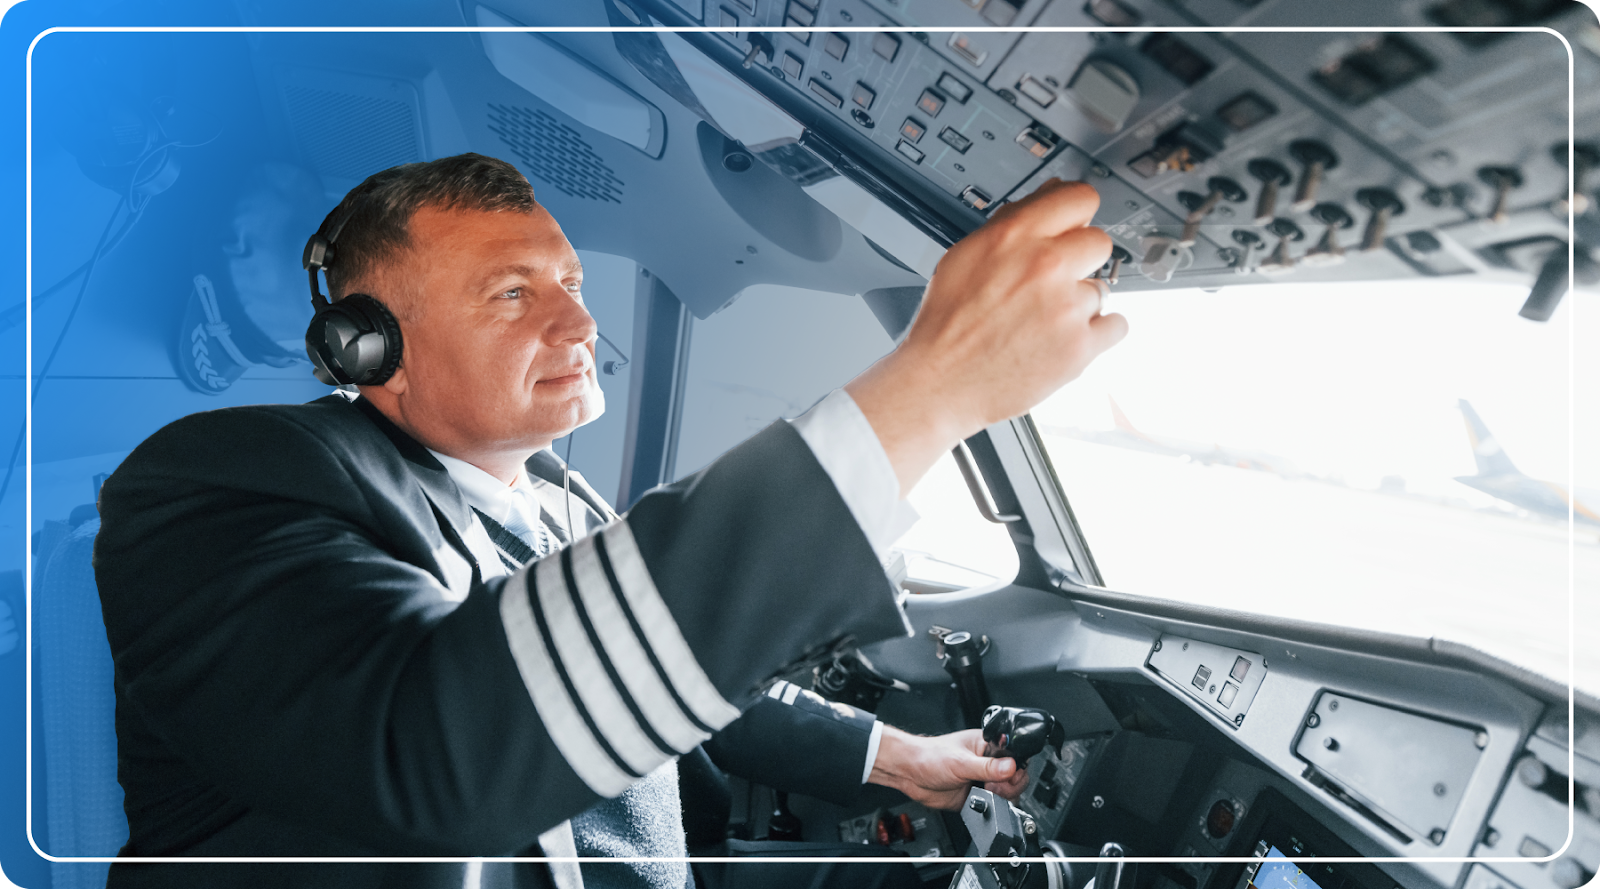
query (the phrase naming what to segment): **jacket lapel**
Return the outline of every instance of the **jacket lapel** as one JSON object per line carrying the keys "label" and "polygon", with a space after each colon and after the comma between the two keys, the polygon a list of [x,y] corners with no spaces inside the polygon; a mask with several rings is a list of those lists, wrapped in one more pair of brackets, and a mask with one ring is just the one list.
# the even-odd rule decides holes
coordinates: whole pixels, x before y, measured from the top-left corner
{"label": "jacket lapel", "polygon": [[476,575],[479,570],[478,561],[465,541],[473,522],[471,507],[442,464],[428,451],[363,398],[357,398],[353,403],[392,443],[417,481],[439,520],[440,528],[449,544],[466,560]]}

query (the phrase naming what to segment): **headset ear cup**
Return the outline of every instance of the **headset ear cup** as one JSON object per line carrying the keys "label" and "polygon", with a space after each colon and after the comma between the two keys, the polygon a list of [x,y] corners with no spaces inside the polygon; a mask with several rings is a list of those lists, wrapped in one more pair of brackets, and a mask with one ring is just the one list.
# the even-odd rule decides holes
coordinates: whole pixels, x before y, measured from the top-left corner
{"label": "headset ear cup", "polygon": [[392,377],[401,360],[403,346],[398,321],[381,302],[366,294],[351,294],[315,314],[308,328],[305,345],[318,379],[331,385],[380,385]]}
{"label": "headset ear cup", "polygon": [[335,306],[345,308],[351,315],[360,317],[360,326],[368,336],[377,335],[381,341],[381,348],[370,354],[364,350],[359,366],[345,369],[356,385],[380,385],[392,377],[400,363],[403,351],[402,335],[398,321],[382,302],[368,295],[359,293],[345,296]]}

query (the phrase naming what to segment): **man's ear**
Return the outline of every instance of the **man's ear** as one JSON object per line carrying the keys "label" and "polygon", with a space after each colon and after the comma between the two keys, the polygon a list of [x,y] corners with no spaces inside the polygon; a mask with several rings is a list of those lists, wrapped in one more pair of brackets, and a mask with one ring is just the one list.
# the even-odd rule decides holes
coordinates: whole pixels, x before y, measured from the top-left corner
{"label": "man's ear", "polygon": [[382,384],[382,388],[391,394],[398,396],[404,394],[408,387],[408,378],[405,365],[403,361],[396,369],[389,379]]}

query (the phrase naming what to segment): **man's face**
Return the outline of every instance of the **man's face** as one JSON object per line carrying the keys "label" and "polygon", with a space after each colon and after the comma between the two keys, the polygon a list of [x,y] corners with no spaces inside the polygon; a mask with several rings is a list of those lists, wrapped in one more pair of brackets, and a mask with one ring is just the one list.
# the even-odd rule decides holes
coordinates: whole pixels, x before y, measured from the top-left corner
{"label": "man's face", "polygon": [[409,220],[410,247],[376,277],[376,281],[407,290],[416,303],[401,324],[404,344],[401,369],[384,389],[393,394],[402,425],[428,447],[470,460],[479,453],[537,450],[603,412],[603,396],[595,378],[594,345],[597,329],[581,297],[582,270],[577,255],[552,217],[541,206],[530,213],[421,209]]}

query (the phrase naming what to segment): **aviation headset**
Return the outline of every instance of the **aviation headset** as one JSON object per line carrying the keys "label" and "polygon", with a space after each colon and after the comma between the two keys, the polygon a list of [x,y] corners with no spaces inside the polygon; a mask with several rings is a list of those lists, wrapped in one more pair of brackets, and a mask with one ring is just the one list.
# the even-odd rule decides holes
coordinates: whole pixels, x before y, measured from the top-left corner
{"label": "aviation headset", "polygon": [[361,202],[353,201],[343,212],[325,222],[309,240],[303,253],[302,264],[308,272],[314,315],[305,334],[306,349],[318,380],[330,385],[380,385],[391,377],[400,364],[403,346],[399,322],[382,302],[367,294],[352,293],[335,302],[321,292],[317,273],[336,260],[335,242]]}

